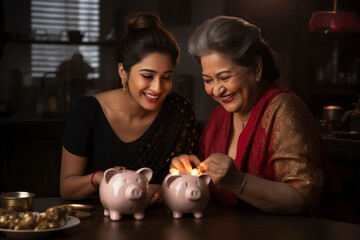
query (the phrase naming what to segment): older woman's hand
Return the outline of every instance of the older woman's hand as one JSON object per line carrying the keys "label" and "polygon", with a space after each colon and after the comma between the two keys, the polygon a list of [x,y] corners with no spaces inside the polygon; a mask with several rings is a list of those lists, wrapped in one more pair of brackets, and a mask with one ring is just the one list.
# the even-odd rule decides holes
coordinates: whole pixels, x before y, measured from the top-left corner
{"label": "older woman's hand", "polygon": [[201,162],[197,156],[193,155],[188,155],[184,154],[182,155],[181,155],[172,159],[172,164],[171,162],[170,168],[174,168],[178,170],[180,171],[178,172],[191,172],[192,169],[200,164]]}
{"label": "older woman's hand", "polygon": [[220,153],[215,153],[210,155],[207,159],[199,164],[198,168],[203,172],[207,172],[210,176],[213,182],[218,185],[226,188],[235,193],[237,193],[242,184],[244,180],[244,174],[235,166],[232,158],[224,154]]}

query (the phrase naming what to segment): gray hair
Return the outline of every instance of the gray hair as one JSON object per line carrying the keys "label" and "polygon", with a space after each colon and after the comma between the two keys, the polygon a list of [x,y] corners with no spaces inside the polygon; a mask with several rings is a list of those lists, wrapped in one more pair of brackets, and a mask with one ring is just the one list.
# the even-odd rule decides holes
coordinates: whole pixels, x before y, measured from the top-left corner
{"label": "gray hair", "polygon": [[215,52],[229,57],[235,64],[246,67],[250,67],[253,66],[255,58],[259,55],[261,57],[263,66],[262,71],[262,77],[270,81],[274,81],[279,77],[280,73],[279,69],[275,65],[275,58],[276,54],[264,40],[261,36],[261,30],[256,26],[240,18],[227,16],[217,16],[217,17],[207,20],[199,26],[191,36],[188,45],[188,51],[200,65],[201,57],[209,54]]}

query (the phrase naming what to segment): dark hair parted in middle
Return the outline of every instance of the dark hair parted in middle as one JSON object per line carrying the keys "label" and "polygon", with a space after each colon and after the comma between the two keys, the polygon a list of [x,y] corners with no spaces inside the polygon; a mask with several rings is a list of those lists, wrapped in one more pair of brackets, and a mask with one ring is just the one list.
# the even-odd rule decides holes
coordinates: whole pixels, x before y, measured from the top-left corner
{"label": "dark hair parted in middle", "polygon": [[219,16],[208,20],[199,26],[191,36],[188,45],[188,50],[189,52],[199,64],[202,56],[210,54],[214,52],[227,56],[236,64],[241,66],[248,67],[253,66],[256,57],[260,56],[262,60],[262,77],[272,82],[278,78],[280,74],[280,70],[275,65],[275,52],[270,47],[267,42],[265,42],[261,36],[261,30],[253,24],[251,24],[240,18],[227,16]]}
{"label": "dark hair parted in middle", "polygon": [[177,42],[173,36],[168,30],[164,28],[160,19],[157,15],[145,12],[138,12],[130,17],[127,23],[125,36],[120,45],[120,52],[118,58],[118,62],[123,64],[123,66],[126,72],[130,72],[131,67],[139,62],[150,53],[157,52],[169,54],[175,66],[179,59],[180,54],[180,50]]}

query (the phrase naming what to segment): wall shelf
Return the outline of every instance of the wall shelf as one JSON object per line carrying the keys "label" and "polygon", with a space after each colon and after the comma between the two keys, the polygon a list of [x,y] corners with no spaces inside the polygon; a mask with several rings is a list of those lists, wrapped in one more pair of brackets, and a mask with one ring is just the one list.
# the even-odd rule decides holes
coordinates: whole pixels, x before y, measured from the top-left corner
{"label": "wall shelf", "polygon": [[45,44],[64,45],[88,45],[107,46],[116,46],[118,42],[114,40],[104,41],[93,41],[89,42],[69,41],[49,40],[41,40],[23,39],[5,39],[6,42],[10,43],[14,43],[33,44]]}

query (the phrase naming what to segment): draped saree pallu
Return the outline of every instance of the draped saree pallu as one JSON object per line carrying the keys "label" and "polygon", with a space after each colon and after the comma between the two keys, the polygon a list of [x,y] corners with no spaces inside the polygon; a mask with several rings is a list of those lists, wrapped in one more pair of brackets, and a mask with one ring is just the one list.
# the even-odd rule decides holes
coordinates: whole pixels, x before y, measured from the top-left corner
{"label": "draped saree pallu", "polygon": [[[333,177],[323,146],[321,136],[317,128],[317,124],[311,113],[303,102],[298,96],[288,89],[272,84],[262,93],[255,105],[249,119],[238,140],[236,160],[234,159],[235,166],[241,171],[269,180],[288,183],[298,190],[305,201],[309,212],[312,216],[336,219],[346,219],[343,213],[332,213],[328,211],[335,205],[342,205],[338,208],[345,209],[344,199],[339,186]],[[228,112],[220,105],[212,114],[205,128],[200,140],[199,156],[202,161],[214,153],[227,153],[228,142],[232,119],[232,113]],[[210,187],[215,198],[222,204],[235,207],[240,204],[239,198],[229,191],[212,183]],[[329,193],[334,200],[329,199]],[[325,199],[327,204],[323,205]]]}

